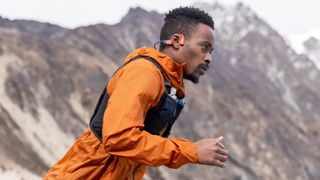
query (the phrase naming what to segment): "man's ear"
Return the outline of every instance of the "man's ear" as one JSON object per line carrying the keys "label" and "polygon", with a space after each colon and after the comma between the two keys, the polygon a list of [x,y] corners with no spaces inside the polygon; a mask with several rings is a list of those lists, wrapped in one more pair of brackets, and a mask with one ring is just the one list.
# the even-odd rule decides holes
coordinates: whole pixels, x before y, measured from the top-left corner
{"label": "man's ear", "polygon": [[180,46],[183,46],[185,41],[184,36],[182,34],[181,37],[179,41]]}
{"label": "man's ear", "polygon": [[179,47],[184,45],[185,42],[184,35],[180,34],[175,34],[171,37],[170,42],[171,40],[172,44],[175,48],[179,48]]}

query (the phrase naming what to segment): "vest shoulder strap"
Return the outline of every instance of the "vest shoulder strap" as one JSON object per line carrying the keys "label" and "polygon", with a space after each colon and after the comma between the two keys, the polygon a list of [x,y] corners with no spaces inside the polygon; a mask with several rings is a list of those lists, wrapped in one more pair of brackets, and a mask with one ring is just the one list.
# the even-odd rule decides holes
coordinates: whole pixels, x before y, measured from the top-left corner
{"label": "vest shoulder strap", "polygon": [[169,79],[166,74],[164,70],[158,62],[153,58],[148,56],[144,56],[140,55],[141,56],[136,56],[132,58],[116,70],[114,74],[118,72],[121,68],[133,61],[140,59],[145,59],[153,63],[160,71],[164,79],[164,82],[165,86],[171,86]]}

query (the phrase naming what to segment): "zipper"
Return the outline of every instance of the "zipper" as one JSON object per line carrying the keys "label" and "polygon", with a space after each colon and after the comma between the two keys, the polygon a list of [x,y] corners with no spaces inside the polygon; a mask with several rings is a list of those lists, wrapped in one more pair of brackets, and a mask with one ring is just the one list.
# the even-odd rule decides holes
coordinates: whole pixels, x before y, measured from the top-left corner
{"label": "zipper", "polygon": [[135,174],[137,170],[141,165],[142,164],[138,164],[134,169],[132,173],[132,180],[135,180]]}

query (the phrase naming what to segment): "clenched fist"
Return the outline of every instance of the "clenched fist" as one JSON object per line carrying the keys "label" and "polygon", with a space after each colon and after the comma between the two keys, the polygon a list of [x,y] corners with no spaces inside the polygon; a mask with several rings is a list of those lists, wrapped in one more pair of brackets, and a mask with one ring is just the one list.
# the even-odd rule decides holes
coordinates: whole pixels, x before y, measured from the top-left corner
{"label": "clenched fist", "polygon": [[198,162],[199,164],[203,164],[217,166],[223,168],[225,165],[225,161],[227,160],[229,152],[228,154],[228,152],[225,148],[223,144],[220,142],[223,138],[222,136],[218,138],[209,138],[203,139],[199,141],[195,142],[196,147],[198,151],[199,156],[199,160]]}

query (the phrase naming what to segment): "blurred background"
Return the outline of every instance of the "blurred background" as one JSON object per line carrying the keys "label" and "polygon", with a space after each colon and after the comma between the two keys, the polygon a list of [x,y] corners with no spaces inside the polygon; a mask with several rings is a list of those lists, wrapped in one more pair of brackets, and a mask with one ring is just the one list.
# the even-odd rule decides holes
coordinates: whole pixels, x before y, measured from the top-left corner
{"label": "blurred background", "polygon": [[197,86],[187,82],[187,102],[185,110],[174,127],[172,136],[185,138],[195,141],[205,137],[224,136],[223,142],[231,155],[225,169],[198,165],[187,165],[175,171],[165,167],[150,168],[144,179],[174,180],[179,179],[236,179],[307,179],[316,180],[320,179],[320,97],[320,22],[315,18],[320,17],[320,3],[314,0],[294,1],[230,0],[220,1],[168,0],[140,1],[126,0],[115,2],[96,0],[81,2],[75,0],[57,1],[30,0],[26,1],[10,0],[0,0],[0,179],[40,179],[50,166],[63,156],[75,139],[81,135],[88,126],[89,119],[103,87],[129,52],[141,46],[152,46],[159,38],[160,29],[163,23],[164,13],[173,8],[181,6],[195,6],[208,12],[215,21],[216,45],[210,69]]}

